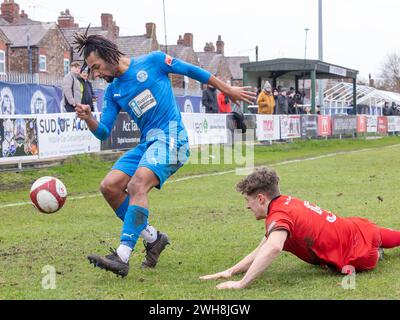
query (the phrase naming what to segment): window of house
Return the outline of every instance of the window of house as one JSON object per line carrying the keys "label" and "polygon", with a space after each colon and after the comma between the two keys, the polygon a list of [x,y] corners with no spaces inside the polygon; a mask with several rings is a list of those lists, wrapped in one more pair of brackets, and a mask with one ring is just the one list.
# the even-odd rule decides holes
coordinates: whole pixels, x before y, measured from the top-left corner
{"label": "window of house", "polygon": [[47,70],[47,57],[44,55],[40,55],[39,58],[39,71],[44,72],[48,71]]}
{"label": "window of house", "polygon": [[70,60],[68,59],[64,59],[64,75],[67,75],[70,71]]}
{"label": "window of house", "polygon": [[5,52],[6,51],[0,50],[0,51],[0,74],[5,74],[6,70]]}

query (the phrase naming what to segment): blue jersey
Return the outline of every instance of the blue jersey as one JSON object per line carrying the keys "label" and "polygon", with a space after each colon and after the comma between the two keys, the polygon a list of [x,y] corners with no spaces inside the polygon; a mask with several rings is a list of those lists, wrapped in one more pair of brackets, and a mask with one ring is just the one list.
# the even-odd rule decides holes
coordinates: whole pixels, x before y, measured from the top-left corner
{"label": "blue jersey", "polygon": [[97,138],[104,141],[110,134],[118,114],[121,110],[128,113],[138,126],[141,131],[141,142],[145,141],[147,136],[160,129],[167,136],[172,127],[181,136],[181,131],[186,132],[182,120],[181,115],[174,96],[171,83],[168,74],[173,73],[187,76],[203,83],[207,83],[211,77],[210,73],[198,67],[169,56],[160,51],[157,51],[145,56],[131,59],[130,66],[126,72],[110,84],[105,93],[103,110],[98,128],[94,133]]}

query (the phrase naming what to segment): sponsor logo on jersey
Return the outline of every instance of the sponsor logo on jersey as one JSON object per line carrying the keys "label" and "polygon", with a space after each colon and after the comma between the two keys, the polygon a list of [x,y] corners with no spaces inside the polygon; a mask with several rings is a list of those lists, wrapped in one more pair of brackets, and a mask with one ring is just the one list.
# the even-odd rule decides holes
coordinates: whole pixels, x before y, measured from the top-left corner
{"label": "sponsor logo on jersey", "polygon": [[156,106],[157,102],[150,90],[147,89],[133,99],[129,102],[129,105],[131,109],[138,118],[142,117],[144,113],[145,113]]}
{"label": "sponsor logo on jersey", "polygon": [[139,71],[137,75],[137,80],[142,83],[146,82],[148,78],[148,73],[146,71],[142,70],[143,71]]}

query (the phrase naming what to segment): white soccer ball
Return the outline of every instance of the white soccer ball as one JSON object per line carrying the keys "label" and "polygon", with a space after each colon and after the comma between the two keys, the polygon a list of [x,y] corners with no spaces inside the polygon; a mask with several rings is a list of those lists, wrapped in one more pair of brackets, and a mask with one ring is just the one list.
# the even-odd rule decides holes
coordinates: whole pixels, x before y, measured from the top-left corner
{"label": "white soccer ball", "polygon": [[52,177],[42,177],[35,182],[32,186],[30,193],[30,197],[33,204],[40,212],[48,214],[54,213],[60,210],[64,206],[67,196],[67,190],[65,186],[59,179]]}

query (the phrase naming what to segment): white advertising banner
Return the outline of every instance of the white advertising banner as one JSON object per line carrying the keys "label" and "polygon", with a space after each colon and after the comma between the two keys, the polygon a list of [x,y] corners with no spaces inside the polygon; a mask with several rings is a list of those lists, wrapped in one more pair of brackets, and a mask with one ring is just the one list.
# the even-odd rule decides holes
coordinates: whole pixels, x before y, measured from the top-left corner
{"label": "white advertising banner", "polygon": [[183,122],[188,132],[189,140],[189,144],[192,145],[220,144],[224,144],[228,142],[227,121],[226,114],[215,114],[193,113],[182,113]]}
{"label": "white advertising banner", "polygon": [[398,116],[388,116],[388,132],[399,132],[400,130],[400,117]]}
{"label": "white advertising banner", "polygon": [[[85,121],[82,121],[78,118],[77,118],[75,113],[69,113],[65,114],[57,114],[37,115],[37,123],[39,143],[39,156],[41,159],[46,158],[60,157],[86,153],[100,152],[101,143],[91,132],[88,128]],[[95,114],[95,118],[99,119],[99,114]]]}
{"label": "white advertising banner", "polygon": [[374,116],[368,115],[367,118],[367,132],[370,133],[377,133],[378,129],[378,116]]}
{"label": "white advertising banner", "polygon": [[279,116],[269,115],[257,115],[257,139],[260,141],[268,141],[279,140],[280,138],[280,121]]}
{"label": "white advertising banner", "polygon": [[280,116],[281,128],[281,139],[285,139],[300,138],[301,136],[301,117],[296,115],[291,116],[293,115],[288,116],[284,115]]}

